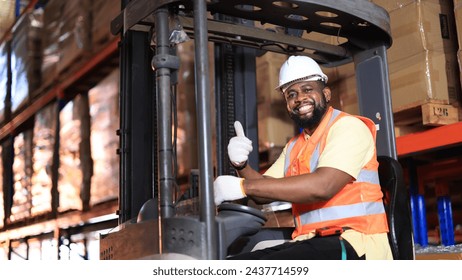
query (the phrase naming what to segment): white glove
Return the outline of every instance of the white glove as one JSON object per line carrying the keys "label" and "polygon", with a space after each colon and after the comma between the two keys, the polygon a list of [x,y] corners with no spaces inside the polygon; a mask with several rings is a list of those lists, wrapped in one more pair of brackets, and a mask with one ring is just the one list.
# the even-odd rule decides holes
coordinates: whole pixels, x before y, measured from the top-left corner
{"label": "white glove", "polygon": [[239,121],[235,121],[234,125],[236,134],[236,136],[230,139],[228,146],[228,155],[230,160],[235,166],[239,166],[248,160],[248,155],[253,149],[252,145],[252,141],[245,136],[243,127]]}
{"label": "white glove", "polygon": [[223,175],[217,177],[214,182],[214,193],[215,205],[219,205],[224,201],[231,201],[240,199],[246,197],[242,185],[243,178],[241,178],[229,175]]}

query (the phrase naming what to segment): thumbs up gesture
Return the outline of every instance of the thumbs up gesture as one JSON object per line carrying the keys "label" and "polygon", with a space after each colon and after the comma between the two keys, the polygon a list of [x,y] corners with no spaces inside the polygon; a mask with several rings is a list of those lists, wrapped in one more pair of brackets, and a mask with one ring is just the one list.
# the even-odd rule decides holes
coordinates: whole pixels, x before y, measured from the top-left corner
{"label": "thumbs up gesture", "polygon": [[228,146],[228,155],[231,162],[235,167],[242,166],[248,159],[248,155],[253,149],[252,145],[252,141],[245,136],[244,131],[242,125],[239,121],[235,121],[234,125],[236,136],[230,139]]}

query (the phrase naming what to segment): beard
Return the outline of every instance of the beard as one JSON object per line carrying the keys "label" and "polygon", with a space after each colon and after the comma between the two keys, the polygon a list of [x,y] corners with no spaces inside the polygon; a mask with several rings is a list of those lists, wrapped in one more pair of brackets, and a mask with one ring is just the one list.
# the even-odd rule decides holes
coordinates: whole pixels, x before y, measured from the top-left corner
{"label": "beard", "polygon": [[294,111],[289,111],[289,115],[290,117],[296,124],[299,128],[307,129],[312,130],[317,127],[327,110],[327,103],[326,99],[324,95],[322,95],[322,100],[320,103],[316,104],[313,110],[312,116],[310,117],[301,116],[293,112]]}

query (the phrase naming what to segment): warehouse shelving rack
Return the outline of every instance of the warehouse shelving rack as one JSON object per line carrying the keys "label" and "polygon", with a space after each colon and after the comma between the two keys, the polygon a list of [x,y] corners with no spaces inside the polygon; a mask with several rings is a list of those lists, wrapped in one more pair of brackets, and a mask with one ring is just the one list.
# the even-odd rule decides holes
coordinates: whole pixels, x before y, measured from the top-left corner
{"label": "warehouse shelving rack", "polygon": [[[0,128],[0,142],[15,136],[29,123],[40,110],[49,104],[73,99],[76,95],[87,92],[96,85],[115,69],[119,66],[119,38],[115,38],[104,45],[95,53],[83,60],[79,61],[74,70],[61,73],[56,81],[49,86],[35,89],[30,98],[4,121]],[[67,211],[59,214],[56,208],[49,212],[12,222],[8,220],[0,230],[0,245],[9,247],[9,258],[14,251],[13,244],[26,243],[30,240],[38,240],[55,239],[60,245],[65,240],[70,240],[71,235],[94,231],[111,229],[117,226],[117,218],[114,218],[117,208],[117,200],[111,200],[94,206],[89,211]],[[31,0],[20,16],[34,9],[41,0]],[[11,39],[14,23],[9,30],[1,37],[0,43]],[[27,259],[27,255],[19,257]],[[94,218],[103,217],[100,219]]]}

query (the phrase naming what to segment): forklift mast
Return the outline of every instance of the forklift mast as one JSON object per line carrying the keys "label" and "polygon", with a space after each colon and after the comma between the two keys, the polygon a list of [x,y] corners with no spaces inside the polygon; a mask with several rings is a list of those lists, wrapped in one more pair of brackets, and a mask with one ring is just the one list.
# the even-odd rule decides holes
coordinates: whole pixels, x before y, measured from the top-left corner
{"label": "forklift mast", "polygon": [[[392,44],[388,13],[382,8],[366,0],[293,0],[279,1],[257,0],[134,0],[122,2],[122,12],[111,23],[111,33],[120,35],[121,107],[120,152],[121,167],[119,218],[120,231],[103,237],[101,241],[101,256],[106,259],[157,258],[177,253],[200,259],[220,259],[223,255],[220,242],[221,230],[216,218],[216,208],[213,197],[213,180],[216,175],[232,173],[224,149],[233,133],[232,122],[240,120],[254,145],[258,145],[256,109],[255,56],[265,52],[273,52],[291,55],[307,55],[324,67],[334,67],[354,62],[360,114],[373,120],[377,127],[377,154],[397,158],[396,151],[386,51]],[[174,185],[172,134],[172,86],[176,83],[175,74],[181,62],[174,52],[174,45],[181,44],[184,37],[193,38],[195,47],[195,90],[199,167],[199,219],[175,216],[173,191]],[[210,89],[209,42],[215,43],[217,134],[217,174],[213,173]],[[333,44],[302,38],[302,32],[315,32],[346,39],[345,43]],[[133,250],[134,235],[149,253],[129,254],[127,248],[117,247],[127,243],[119,239],[129,238]],[[130,234],[130,226],[122,226],[138,216],[150,217],[151,224],[146,227],[147,218],[139,220],[131,227],[134,232],[140,232],[139,227],[149,228],[150,234]],[[256,27],[255,22],[277,26],[281,32]],[[253,166],[258,166],[258,155],[252,155],[249,160]],[[193,233],[186,245],[181,231]],[[155,50],[152,55],[149,51],[150,47]]]}

